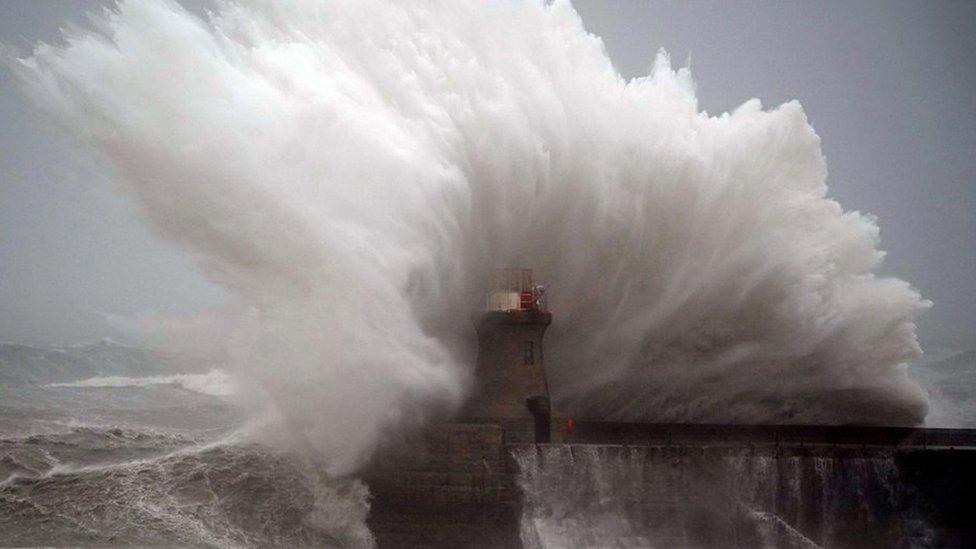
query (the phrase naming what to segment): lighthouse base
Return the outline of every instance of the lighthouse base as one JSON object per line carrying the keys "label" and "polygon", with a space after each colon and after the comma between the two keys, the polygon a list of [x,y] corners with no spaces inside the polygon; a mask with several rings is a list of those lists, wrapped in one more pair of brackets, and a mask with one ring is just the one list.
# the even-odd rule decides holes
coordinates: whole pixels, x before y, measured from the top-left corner
{"label": "lighthouse base", "polygon": [[[506,431],[498,423],[442,423],[434,426],[426,432],[421,443],[404,450],[385,454],[365,475],[372,497],[368,524],[380,547],[520,547],[519,520],[521,513],[520,493],[515,484],[517,470],[513,459],[506,449]],[[533,429],[531,423],[518,430]]]}

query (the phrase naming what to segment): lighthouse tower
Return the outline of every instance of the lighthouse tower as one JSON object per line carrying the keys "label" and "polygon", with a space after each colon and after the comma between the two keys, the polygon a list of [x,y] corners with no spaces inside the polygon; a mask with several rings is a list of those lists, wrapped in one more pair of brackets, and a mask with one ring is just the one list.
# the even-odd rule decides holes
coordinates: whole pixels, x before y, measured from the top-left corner
{"label": "lighthouse tower", "polygon": [[517,468],[509,449],[511,444],[550,442],[550,433],[561,434],[552,430],[548,386],[543,363],[543,336],[552,318],[547,309],[544,288],[533,284],[531,270],[511,269],[495,272],[482,309],[471,315],[479,344],[475,381],[468,404],[456,418],[430,425],[417,445],[424,449],[418,453],[411,445],[381,455],[365,474],[372,496],[368,524],[379,546],[446,547],[470,546],[491,547],[520,547],[521,493],[515,483]]}
{"label": "lighthouse tower", "polygon": [[533,285],[531,269],[503,269],[493,273],[491,291],[486,295],[485,309],[471,315],[478,337],[478,352],[475,383],[471,400],[462,415],[467,420],[488,421],[502,425],[509,441],[548,442],[550,437],[550,414],[549,393],[543,358],[543,336],[552,319],[551,313],[547,309],[544,287]]}

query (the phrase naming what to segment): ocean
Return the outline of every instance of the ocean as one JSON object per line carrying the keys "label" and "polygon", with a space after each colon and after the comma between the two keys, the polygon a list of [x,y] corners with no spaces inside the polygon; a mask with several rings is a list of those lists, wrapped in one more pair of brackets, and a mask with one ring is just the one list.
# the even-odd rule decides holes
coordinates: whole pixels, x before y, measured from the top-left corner
{"label": "ocean", "polygon": [[[316,455],[273,444],[250,400],[243,398],[233,376],[207,362],[103,341],[95,344],[50,348],[0,344],[0,546],[37,547],[370,547],[375,541],[367,526],[370,488],[353,474],[335,479]],[[720,453],[705,459],[699,450],[558,446],[513,452],[522,497],[521,538],[526,547],[609,546],[651,547],[669,543],[714,543],[729,531],[769,547],[842,546],[860,531],[875,541],[908,540],[926,547],[953,534],[955,500],[931,478],[933,459],[958,472],[960,454],[899,456],[881,451],[840,459],[821,454]],[[929,388],[935,394],[967,354],[951,353],[944,359],[916,366],[923,380],[934,376],[943,383]]]}
{"label": "ocean", "polygon": [[40,348],[8,344],[0,345],[0,546],[139,546],[224,547],[369,546],[372,540],[365,526],[365,486],[357,481],[329,479],[320,463],[249,440],[247,407],[236,398],[232,379],[220,370],[205,369],[169,355],[104,342],[63,348]]}

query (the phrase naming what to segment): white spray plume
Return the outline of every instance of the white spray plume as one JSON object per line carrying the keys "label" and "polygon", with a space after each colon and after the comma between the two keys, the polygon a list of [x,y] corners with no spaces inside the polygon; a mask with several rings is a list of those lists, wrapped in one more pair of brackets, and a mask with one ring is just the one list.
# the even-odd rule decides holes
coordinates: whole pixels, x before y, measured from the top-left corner
{"label": "white spray plume", "polygon": [[481,303],[484,280],[493,267],[530,266],[549,286],[555,321],[547,337],[547,367],[556,400],[570,413],[607,418],[676,421],[920,423],[927,410],[926,396],[903,366],[919,354],[912,315],[927,305],[905,281],[876,278],[878,231],[873,218],[844,210],[826,195],[826,169],[818,138],[796,101],[765,111],[756,99],[716,118],[699,111],[689,70],[673,70],[661,52],[649,76],[625,82],[612,66],[599,39],[587,33],[570,3],[400,0],[221,1],[205,22],[171,1],[129,1],[94,19],[96,31],[72,31],[64,46],[39,45],[30,57],[7,60],[33,95],[104,153],[159,233],[189,250],[206,276],[224,286],[238,309],[230,337],[240,370],[263,385],[292,429],[329,458],[335,473],[353,470],[389,426],[413,420],[432,406],[455,406],[463,396],[470,311]]}

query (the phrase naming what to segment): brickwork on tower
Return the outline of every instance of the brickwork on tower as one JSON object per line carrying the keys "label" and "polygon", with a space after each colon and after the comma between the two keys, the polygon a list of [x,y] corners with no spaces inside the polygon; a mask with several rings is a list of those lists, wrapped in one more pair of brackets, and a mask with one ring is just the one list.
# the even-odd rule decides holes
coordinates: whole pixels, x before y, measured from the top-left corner
{"label": "brickwork on tower", "polygon": [[470,401],[453,421],[434,425],[418,440],[399,451],[384,454],[364,476],[371,490],[372,501],[368,523],[380,547],[519,547],[520,494],[515,484],[516,466],[508,450],[509,445],[548,441],[550,429],[548,390],[543,361],[543,335],[552,318],[550,313],[533,308],[528,310],[486,311],[473,314],[472,321],[478,336],[478,352],[475,387]]}
{"label": "brickwork on tower", "polygon": [[508,425],[509,438],[518,437],[519,441],[531,442],[531,431],[527,438],[521,427],[532,424],[534,417],[528,404],[529,398],[540,397],[548,398],[549,392],[543,362],[543,336],[552,318],[551,313],[532,310],[528,311],[495,311],[476,313],[472,320],[478,335],[478,353],[474,388],[471,400],[459,416],[468,421],[486,421]]}
{"label": "brickwork on tower", "polygon": [[519,520],[521,513],[519,495],[515,483],[516,467],[504,444],[502,427],[496,424],[445,423],[434,426],[426,432],[423,441],[415,446],[416,452],[387,454],[365,476],[373,497],[368,523],[380,547],[519,547]]}

